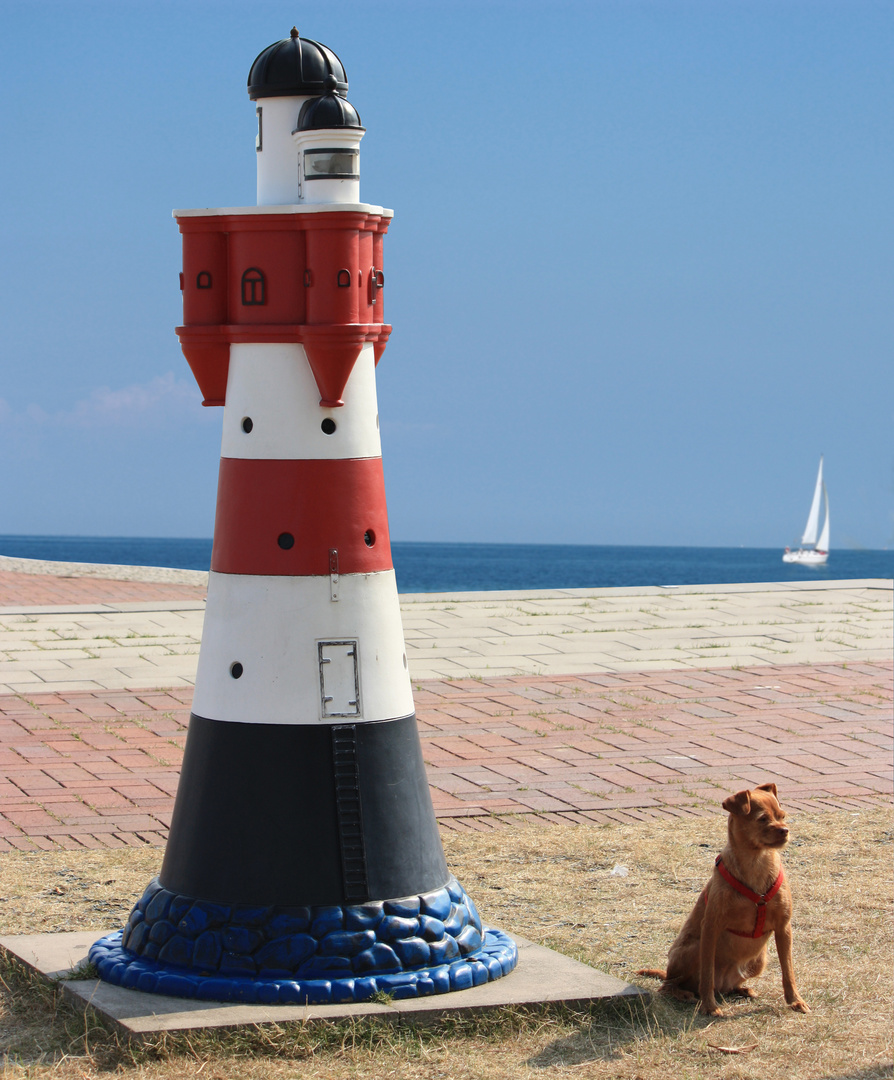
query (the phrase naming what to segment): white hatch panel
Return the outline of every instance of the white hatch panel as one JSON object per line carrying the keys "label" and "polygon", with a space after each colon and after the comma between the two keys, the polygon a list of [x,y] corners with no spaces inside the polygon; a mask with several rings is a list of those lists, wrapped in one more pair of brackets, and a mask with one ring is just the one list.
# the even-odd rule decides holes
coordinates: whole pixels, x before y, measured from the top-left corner
{"label": "white hatch panel", "polygon": [[322,714],[323,718],[356,717],[360,715],[360,692],[358,642],[354,640],[322,641],[318,644]]}

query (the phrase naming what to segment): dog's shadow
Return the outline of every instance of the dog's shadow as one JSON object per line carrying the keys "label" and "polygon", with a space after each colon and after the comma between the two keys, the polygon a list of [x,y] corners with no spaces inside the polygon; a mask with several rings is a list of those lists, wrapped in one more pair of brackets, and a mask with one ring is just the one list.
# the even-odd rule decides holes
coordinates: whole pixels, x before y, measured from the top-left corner
{"label": "dog's shadow", "polygon": [[[577,1066],[596,1061],[618,1060],[632,1044],[690,1035],[707,1028],[743,1018],[743,1013],[737,1009],[727,1016],[717,1017],[703,1016],[697,1012],[697,1005],[678,1001],[663,995],[645,994],[641,997],[631,997],[594,1003],[587,1015],[579,1017],[576,1029],[572,1034],[556,1039],[525,1062],[530,1068],[548,1068]],[[720,1000],[725,1010],[737,1004],[744,1005],[742,998],[730,997]],[[748,1001],[749,1015],[764,1009]]]}

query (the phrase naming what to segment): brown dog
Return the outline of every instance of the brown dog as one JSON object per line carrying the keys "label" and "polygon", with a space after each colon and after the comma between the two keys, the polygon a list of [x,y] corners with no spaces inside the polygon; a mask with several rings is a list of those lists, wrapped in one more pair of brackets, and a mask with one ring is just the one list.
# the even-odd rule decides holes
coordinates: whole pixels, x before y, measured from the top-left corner
{"label": "brown dog", "polygon": [[803,1013],[810,1010],[797,991],[792,961],[791,894],[783,873],[780,851],[788,841],[789,829],[784,823],[785,814],[778,803],[776,785],[770,782],[751,791],[743,790],[725,800],[722,805],[729,812],[727,844],[716,861],[714,873],[670,949],[666,972],[646,968],[637,973],[664,979],[660,991],[691,1000],[700,997],[699,1011],[709,1015],[721,1015],[714,993],[755,997],[755,992],[744,985],[745,981],[762,973],[766,965],[769,936],[773,933],[780,963],[785,1000],[792,1009]]}

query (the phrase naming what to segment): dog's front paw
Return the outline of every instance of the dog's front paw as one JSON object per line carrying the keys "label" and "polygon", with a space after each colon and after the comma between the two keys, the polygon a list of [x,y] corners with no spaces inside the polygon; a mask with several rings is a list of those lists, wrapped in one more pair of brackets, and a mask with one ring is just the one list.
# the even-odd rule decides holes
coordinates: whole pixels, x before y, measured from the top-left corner
{"label": "dog's front paw", "polygon": [[699,1013],[709,1016],[721,1016],[723,1015],[722,1011],[715,1001],[702,1001],[699,1006]]}
{"label": "dog's front paw", "polygon": [[789,1007],[794,1011],[802,1013],[808,1013],[811,1011],[808,1005],[802,1000],[799,998],[789,1003]]}

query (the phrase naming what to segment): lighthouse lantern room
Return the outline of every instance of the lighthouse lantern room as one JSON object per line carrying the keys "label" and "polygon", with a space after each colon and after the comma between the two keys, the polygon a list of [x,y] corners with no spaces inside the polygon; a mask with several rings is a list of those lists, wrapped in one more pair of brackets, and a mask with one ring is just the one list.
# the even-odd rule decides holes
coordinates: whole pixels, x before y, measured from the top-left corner
{"label": "lighthouse lantern room", "polygon": [[206,614],[183,764],[162,870],[137,902],[123,930],[96,942],[90,954],[103,979],[126,987],[207,1000],[309,1003],[363,1001],[381,992],[408,997],[458,990],[503,976],[516,965],[516,946],[505,933],[483,926],[473,903],[447,868],[429,792],[413,703],[389,538],[374,373],[392,328],[384,323],[383,239],[393,212],[359,200],[360,117],[348,101],[345,69],[333,51],[293,31],[263,51],[251,66],[247,87],[257,109],[257,207],[175,211],[183,239],[183,323],[176,332],[207,405],[223,405],[222,451]]}

